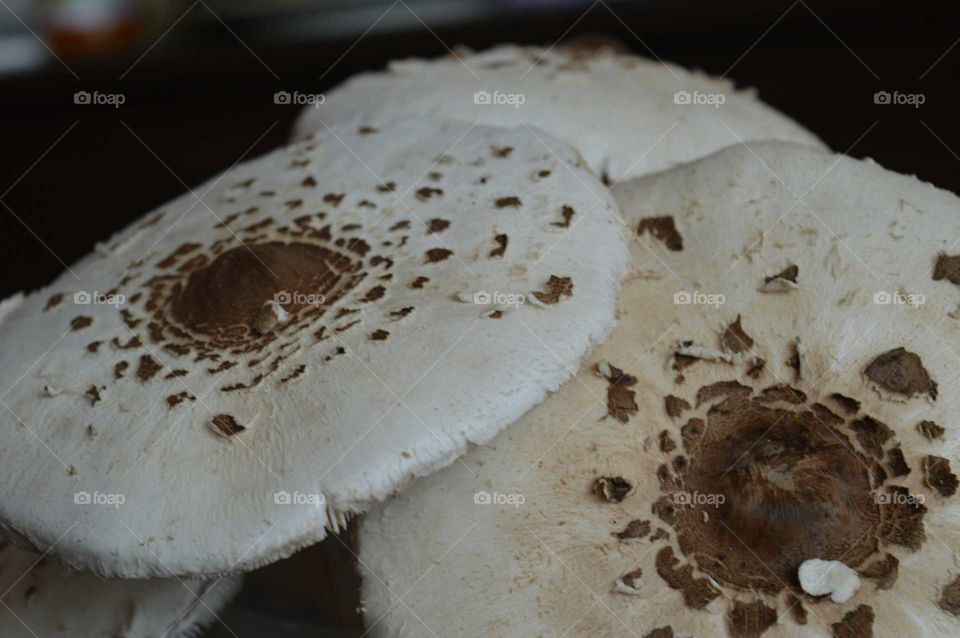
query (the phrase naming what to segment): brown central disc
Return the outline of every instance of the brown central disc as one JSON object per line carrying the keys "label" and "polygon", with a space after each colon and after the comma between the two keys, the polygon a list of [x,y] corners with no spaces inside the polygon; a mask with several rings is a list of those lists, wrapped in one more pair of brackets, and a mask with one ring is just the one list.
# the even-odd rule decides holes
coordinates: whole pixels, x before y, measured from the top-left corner
{"label": "brown central disc", "polygon": [[681,549],[714,579],[743,588],[756,588],[773,592],[796,583],[797,568],[807,559],[841,560],[849,565],[858,565],[876,550],[877,542],[873,531],[881,519],[864,458],[835,426],[810,410],[792,411],[768,406],[755,399],[732,397],[710,410],[704,435],[680,473],[682,496],[675,494],[661,500],[657,512],[676,528]]}
{"label": "brown central disc", "polygon": [[307,306],[317,307],[328,304],[341,294],[349,279],[346,274],[354,265],[351,260],[333,250],[304,243],[268,242],[237,247],[223,253],[206,266],[193,272],[179,295],[174,295],[171,307],[173,317],[180,324],[200,333],[216,332],[238,325],[249,326],[268,301],[276,301],[292,314]]}

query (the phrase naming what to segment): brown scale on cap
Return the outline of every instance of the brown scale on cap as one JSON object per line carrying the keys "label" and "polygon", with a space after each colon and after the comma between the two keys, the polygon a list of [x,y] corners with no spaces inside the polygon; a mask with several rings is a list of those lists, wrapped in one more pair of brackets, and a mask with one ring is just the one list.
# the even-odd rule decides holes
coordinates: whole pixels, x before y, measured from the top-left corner
{"label": "brown scale on cap", "polygon": [[937,256],[935,263],[933,274],[933,279],[939,281],[945,279],[956,285],[960,285],[960,255],[952,256],[942,254]]}
{"label": "brown scale on cap", "polygon": [[549,305],[556,304],[564,297],[570,297],[573,293],[574,285],[571,277],[560,277],[552,274],[546,284],[545,290],[533,292],[534,297],[542,303]]}
{"label": "brown scale on cap", "polygon": [[956,492],[960,482],[957,477],[950,469],[950,464],[948,459],[933,455],[926,455],[922,461],[922,465],[924,480],[924,484],[935,490],[942,496],[946,497],[953,496]]}
{"label": "brown scale on cap", "polygon": [[753,339],[743,330],[741,323],[741,317],[739,314],[736,320],[728,326],[721,336],[721,345],[724,351],[736,354],[748,351],[753,347],[754,343]]}
{"label": "brown scale on cap", "polygon": [[875,617],[872,607],[868,605],[862,604],[855,609],[845,614],[842,620],[831,625],[832,635],[836,638],[871,638],[873,635],[873,624]]}
{"label": "brown scale on cap", "polygon": [[938,603],[940,608],[955,616],[960,616],[960,576],[957,576],[953,581],[943,586]]}
{"label": "brown scale on cap", "polygon": [[729,610],[727,619],[730,635],[734,638],[757,638],[776,623],[778,618],[777,611],[758,600],[751,602],[735,602]]}
{"label": "brown scale on cap", "polygon": [[924,367],[919,356],[902,348],[898,347],[879,355],[868,364],[864,371],[865,376],[886,391],[905,396],[909,398],[919,394],[926,394],[935,401],[938,395],[937,384],[933,381]]}
{"label": "brown scale on cap", "polygon": [[638,224],[636,231],[638,235],[642,235],[648,232],[654,237],[664,243],[667,248],[672,251],[682,251],[683,247],[683,238],[676,228],[674,220],[672,216],[644,218]]}
{"label": "brown scale on cap", "polygon": [[561,228],[569,228],[572,220],[576,213],[574,209],[568,205],[564,205],[561,210],[562,222],[552,222],[552,225]]}

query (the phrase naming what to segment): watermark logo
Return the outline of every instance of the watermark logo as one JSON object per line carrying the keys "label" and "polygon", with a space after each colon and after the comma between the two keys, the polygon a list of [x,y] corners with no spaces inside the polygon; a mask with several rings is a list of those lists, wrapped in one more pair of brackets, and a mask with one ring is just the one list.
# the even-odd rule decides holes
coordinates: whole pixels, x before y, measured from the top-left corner
{"label": "watermark logo", "polygon": [[706,105],[718,108],[725,103],[727,97],[722,93],[706,93],[698,91],[692,92],[681,90],[674,93],[673,98],[674,104],[679,105]]}
{"label": "watermark logo", "polygon": [[706,293],[699,291],[687,292],[689,291],[677,291],[672,298],[675,305],[706,305],[718,307],[725,303],[725,295],[718,293]]}
{"label": "watermark logo", "polygon": [[918,108],[925,103],[926,99],[925,94],[921,93],[902,93],[898,91],[889,92],[887,91],[879,91],[874,94],[874,103],[878,105],[903,105],[912,106]]}
{"label": "watermark logo", "polygon": [[877,492],[874,497],[875,504],[880,505],[896,505],[901,506],[905,505],[913,507],[920,505],[924,505],[926,500],[924,494],[914,494],[896,491],[894,492]]}
{"label": "watermark logo", "polygon": [[673,499],[674,503],[679,506],[711,506],[716,508],[725,503],[726,498],[724,494],[708,494],[697,492],[691,492],[681,491],[674,494]]}
{"label": "watermark logo", "polygon": [[91,292],[83,291],[77,291],[73,296],[73,301],[75,305],[110,305],[116,307],[125,304],[125,296],[120,293],[115,293],[108,294],[95,291]]}
{"label": "watermark logo", "polygon": [[508,306],[517,307],[526,303],[526,297],[524,294],[512,293],[506,293],[495,291],[491,292],[487,291],[479,291],[473,294],[473,303],[477,305],[485,305]]}
{"label": "watermark logo", "polygon": [[526,500],[525,495],[517,493],[507,493],[480,491],[474,494],[473,502],[477,505],[508,505],[517,508],[525,504]]}
{"label": "watermark logo", "polygon": [[297,491],[292,492],[282,491],[274,493],[273,498],[275,505],[309,506],[319,509],[325,506],[326,502],[324,495],[317,493],[301,493]]}
{"label": "watermark logo", "polygon": [[292,305],[300,307],[305,306],[319,307],[325,303],[325,295],[318,293],[303,293],[296,291],[280,291],[274,295],[274,301],[281,306],[288,306]]}
{"label": "watermark logo", "polygon": [[524,94],[502,93],[498,91],[491,92],[485,91],[479,91],[474,94],[474,105],[481,105],[513,106],[518,109],[525,103],[526,99]]}
{"label": "watermark logo", "polygon": [[125,103],[126,99],[125,95],[121,93],[102,93],[98,91],[88,92],[90,91],[78,91],[74,93],[74,103],[78,105],[106,105],[118,108]]}
{"label": "watermark logo", "polygon": [[288,91],[278,91],[274,93],[274,103],[278,105],[309,106],[317,108],[321,105],[325,104],[325,94],[320,94],[304,93],[297,91],[290,92]]}
{"label": "watermark logo", "polygon": [[916,308],[924,304],[926,300],[925,295],[900,292],[891,293],[886,291],[879,291],[874,294],[873,299],[874,304],[879,305],[904,305]]}
{"label": "watermark logo", "polygon": [[112,507],[117,509],[125,503],[125,495],[116,493],[101,493],[96,491],[92,493],[84,491],[80,491],[75,493],[73,497],[74,504],[84,506],[101,506]]}

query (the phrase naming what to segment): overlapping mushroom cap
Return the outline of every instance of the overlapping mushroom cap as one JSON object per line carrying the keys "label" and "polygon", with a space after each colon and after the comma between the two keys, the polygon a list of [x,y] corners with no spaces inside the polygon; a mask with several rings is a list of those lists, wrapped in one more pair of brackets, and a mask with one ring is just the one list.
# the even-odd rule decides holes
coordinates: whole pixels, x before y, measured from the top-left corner
{"label": "overlapping mushroom cap", "polygon": [[574,379],[489,444],[367,514],[359,531],[367,622],[377,636],[437,635],[720,636],[956,636],[960,631],[960,514],[956,473],[960,443],[955,421],[960,320],[960,200],[951,194],[871,164],[786,143],[734,147],[670,172],[621,184],[613,191],[636,233],[632,249],[634,270],[624,285],[621,324]]}
{"label": "overlapping mushroom cap", "polygon": [[111,638],[117,636],[128,638],[181,638],[197,635],[200,630],[214,622],[219,611],[239,591],[241,576],[227,576],[211,581],[167,579],[139,580],[102,580],[90,573],[67,570],[48,558],[30,553],[5,543],[0,551],[0,634],[6,638],[36,638],[40,636],[81,636],[89,638]]}
{"label": "overlapping mushroom cap", "polygon": [[616,294],[629,257],[612,200],[570,147],[534,130],[397,121],[375,129],[363,125],[333,129],[234,169],[155,212],[76,265],[43,291],[4,302],[1,323],[3,401],[0,476],[9,497],[0,502],[0,525],[21,545],[54,548],[57,559],[95,572],[128,577],[212,573],[253,568],[315,541],[411,479],[451,463],[471,442],[484,443],[570,377],[583,354],[613,328]]}
{"label": "overlapping mushroom cap", "polygon": [[731,81],[717,79],[673,65],[617,52],[611,47],[560,46],[548,48],[505,45],[481,52],[461,51],[454,55],[434,60],[411,59],[392,62],[387,71],[357,75],[326,96],[323,104],[306,108],[295,126],[294,137],[302,137],[325,126],[357,117],[372,125],[396,114],[510,126],[535,125],[576,146],[596,173],[616,181],[655,172],[702,157],[734,143],[771,139],[823,146],[815,136],[784,115],[760,102],[751,91],[737,90]]}

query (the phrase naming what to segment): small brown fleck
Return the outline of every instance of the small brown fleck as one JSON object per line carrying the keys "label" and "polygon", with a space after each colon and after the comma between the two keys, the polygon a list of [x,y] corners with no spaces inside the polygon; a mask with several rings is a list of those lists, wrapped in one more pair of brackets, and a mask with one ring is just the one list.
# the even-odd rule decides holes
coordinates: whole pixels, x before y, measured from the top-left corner
{"label": "small brown fleck", "polygon": [[724,352],[728,352],[736,354],[748,351],[753,347],[754,341],[743,329],[741,323],[741,317],[739,314],[735,321],[728,325],[721,337],[721,345]]}
{"label": "small brown fleck", "polygon": [[798,381],[802,379],[802,358],[800,337],[796,337],[790,347],[790,355],[785,364],[795,371],[795,377]]}
{"label": "small brown fleck", "polygon": [[102,342],[100,341],[94,341],[86,345],[86,350],[92,353],[97,353]]}
{"label": "small brown fleck", "polygon": [[407,306],[395,311],[390,311],[389,316],[395,319],[400,319],[409,315],[415,308],[412,306]]}
{"label": "small brown fleck", "polygon": [[[396,189],[396,183],[392,181],[377,185],[377,190],[383,193],[390,192],[394,192]],[[390,229],[393,230],[393,228]]]}
{"label": "small brown fleck", "polygon": [[345,197],[344,193],[336,194],[338,193],[328,193],[323,196],[323,201],[335,207],[339,205]]}
{"label": "small brown fleck", "polygon": [[369,340],[374,341],[383,341],[388,338],[390,333],[387,331],[382,329],[378,329],[369,335]]}
{"label": "small brown fleck", "polygon": [[70,322],[70,328],[74,331],[78,331],[83,329],[89,326],[93,323],[93,319],[88,316],[78,316],[73,318]]}
{"label": "small brown fleck", "polygon": [[642,575],[642,569],[638,568],[620,577],[618,584],[622,584],[631,589],[636,590],[640,584],[640,582]]}
{"label": "small brown fleck", "polygon": [[428,201],[433,196],[443,196],[443,190],[441,189],[429,187],[422,187],[416,191],[416,198],[422,201]]}
{"label": "small brown fleck", "polygon": [[635,400],[635,391],[628,389],[637,383],[637,379],[632,375],[626,374],[621,370],[609,364],[598,364],[597,369],[608,381],[607,401],[608,415],[615,418],[623,423],[627,423],[630,417],[637,413],[638,406]]}
{"label": "small brown fleck", "polygon": [[861,604],[854,610],[847,613],[841,621],[832,624],[831,627],[834,638],[870,638],[874,635],[872,629],[875,616],[874,612],[871,606],[865,604]]}
{"label": "small brown fleck", "polygon": [[861,576],[875,581],[879,590],[884,590],[891,589],[895,583],[898,576],[899,564],[899,560],[891,554],[887,553],[883,557],[872,562],[864,568],[858,570]]}
{"label": "small brown fleck", "polygon": [[494,240],[497,245],[495,249],[491,250],[488,255],[490,258],[501,257],[505,254],[509,239],[507,234],[503,233],[495,235]]}
{"label": "small brown fleck", "polygon": [[308,188],[316,187],[317,183],[316,179],[312,176],[308,176],[302,180],[301,185],[304,187],[310,187]]}
{"label": "small brown fleck", "polygon": [[755,380],[759,378],[765,368],[766,362],[764,359],[758,357],[752,360],[746,372],[747,376]]}
{"label": "small brown fleck", "polygon": [[866,367],[864,374],[872,381],[887,391],[911,397],[917,394],[926,393],[935,401],[938,395],[937,384],[931,379],[919,356],[899,347],[888,351],[878,356]]}
{"label": "small brown fleck", "polygon": [[667,625],[668,626],[659,627],[654,629],[646,634],[645,634],[643,638],[674,638],[674,632],[671,626]]}
{"label": "small brown fleck", "polygon": [[938,281],[945,279],[956,285],[960,285],[960,255],[953,256],[949,256],[945,254],[939,254],[936,260],[933,273],[933,280]]}
{"label": "small brown fleck", "polygon": [[952,581],[941,589],[941,596],[938,602],[940,608],[955,616],[960,616],[960,576],[958,576]]}
{"label": "small brown fleck", "polygon": [[676,444],[668,430],[662,430],[659,435],[658,439],[660,450],[664,453],[668,453],[676,449]]}
{"label": "small brown fleck", "polygon": [[704,403],[718,398],[732,396],[747,396],[751,393],[751,389],[747,386],[743,385],[736,381],[729,380],[727,381],[719,381],[702,387],[698,390],[696,398],[696,403],[698,407]]}
{"label": "small brown fleck", "polygon": [[960,483],[956,475],[951,472],[949,460],[935,455],[926,455],[922,461],[922,466],[924,477],[924,484],[931,488],[936,490],[939,494],[945,497],[954,496]]}
{"label": "small brown fleck", "polygon": [[883,446],[894,434],[892,430],[885,424],[869,416],[864,417],[851,422],[849,426],[856,434],[858,440],[866,452],[877,459],[881,459],[883,455]]}
{"label": "small brown fleck", "polygon": [[563,228],[569,228],[572,220],[575,215],[575,211],[572,207],[568,205],[564,205],[561,210],[562,222],[552,222],[552,226]]}
{"label": "small brown fleck", "polygon": [[682,411],[692,408],[691,404],[686,400],[674,395],[669,395],[665,397],[665,406],[667,415],[671,417],[677,417],[681,415]]}
{"label": "small brown fleck", "polygon": [[434,248],[429,250],[425,253],[426,263],[435,263],[443,261],[453,255],[453,251],[443,248]]}
{"label": "small brown fleck", "polygon": [[938,439],[944,434],[945,429],[932,421],[924,420],[917,424],[917,430],[926,438],[931,441]]}
{"label": "small brown fleck", "polygon": [[426,283],[430,281],[429,277],[422,276],[418,276],[411,284],[411,288],[418,289],[422,289]]}
{"label": "small brown fleck", "polygon": [[368,135],[377,133],[379,130],[371,126],[361,126],[358,130],[359,135]]}
{"label": "small brown fleck", "polygon": [[839,393],[833,393],[829,397],[840,406],[847,415],[855,415],[860,409],[860,402],[854,399]]}
{"label": "small brown fleck", "polygon": [[507,158],[511,154],[514,149],[508,146],[506,147],[500,147],[492,146],[491,149],[494,157],[499,158]]}
{"label": "small brown fleck", "polygon": [[233,416],[225,414],[218,414],[211,419],[210,423],[215,432],[224,437],[231,437],[245,431],[246,427],[238,423]]}
{"label": "small brown fleck", "polygon": [[771,276],[765,277],[764,283],[769,284],[777,280],[781,280],[795,284],[796,284],[799,272],[799,268],[796,264],[791,264],[781,272]]}
{"label": "small brown fleck", "polygon": [[551,305],[559,302],[561,297],[572,297],[574,285],[570,277],[560,277],[551,275],[546,285],[546,290],[533,292],[534,297],[542,303]]}
{"label": "small brown fleck", "polygon": [[381,298],[385,295],[386,289],[383,285],[377,285],[369,290],[362,299],[363,302],[370,302],[375,301]]}
{"label": "small brown fleck", "polygon": [[613,477],[600,477],[595,480],[593,486],[593,493],[598,497],[609,502],[621,502],[632,493],[633,488],[632,484],[622,477],[617,476]]}
{"label": "small brown fleck", "polygon": [[56,293],[50,297],[44,309],[45,312],[55,307],[61,303],[64,297],[64,293]]}
{"label": "small brown fleck", "polygon": [[168,407],[172,409],[172,408],[186,400],[194,401],[195,397],[187,392],[183,391],[177,394],[173,394],[166,397],[166,402],[168,403]]}
{"label": "small brown fleck", "polygon": [[615,534],[617,538],[624,541],[629,540],[641,539],[645,537],[650,533],[651,525],[649,521],[639,519],[630,521],[624,529],[623,531]]}
{"label": "small brown fleck", "polygon": [[675,555],[672,547],[668,546],[661,549],[656,556],[656,564],[657,572],[670,587],[680,591],[687,606],[696,609],[703,609],[720,594],[707,579],[693,576],[693,566],[687,564],[681,565]]}
{"label": "small brown fleck", "polygon": [[129,367],[129,363],[125,361],[121,361],[116,363],[114,367],[114,378],[119,379],[123,378],[125,372]]}
{"label": "small brown fleck", "polygon": [[495,309],[487,314],[485,318],[494,319],[498,319],[504,317],[504,312],[499,309]]}
{"label": "small brown fleck", "polygon": [[149,355],[144,355],[140,358],[137,375],[141,382],[146,382],[154,376],[164,367]]}
{"label": "small brown fleck", "polygon": [[778,616],[776,610],[766,605],[761,601],[757,600],[749,603],[738,601],[734,602],[728,613],[727,620],[731,638],[758,638],[777,622]]}
{"label": "small brown fleck", "polygon": [[495,199],[495,204],[496,208],[500,209],[508,207],[518,208],[522,207],[522,203],[519,197],[513,196],[503,197]]}
{"label": "small brown fleck", "polygon": [[100,391],[104,389],[104,386],[98,387],[94,385],[90,385],[92,386],[86,391],[84,396],[90,401],[90,405],[92,406],[101,401]]}
{"label": "small brown fleck", "polygon": [[451,224],[451,221],[439,218],[434,218],[428,221],[427,227],[428,229],[428,234],[440,233],[447,229]]}
{"label": "small brown fleck", "polygon": [[683,247],[683,240],[681,235],[676,228],[674,220],[672,216],[664,216],[660,217],[653,217],[641,219],[638,224],[636,232],[641,236],[648,232],[654,237],[664,243],[667,248],[672,251],[682,251]]}

